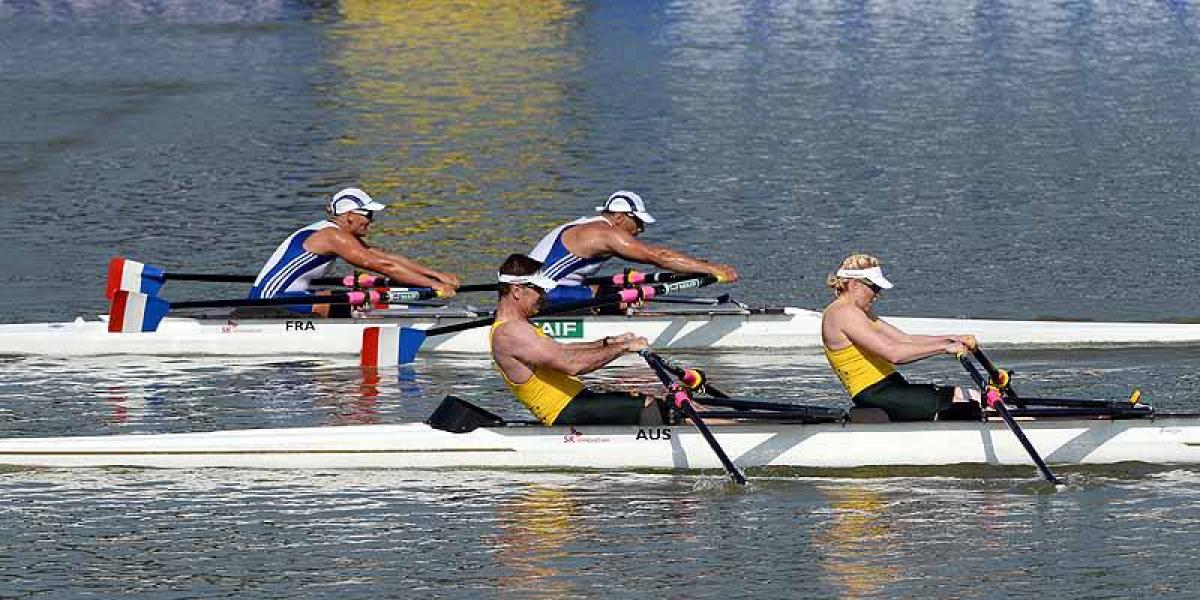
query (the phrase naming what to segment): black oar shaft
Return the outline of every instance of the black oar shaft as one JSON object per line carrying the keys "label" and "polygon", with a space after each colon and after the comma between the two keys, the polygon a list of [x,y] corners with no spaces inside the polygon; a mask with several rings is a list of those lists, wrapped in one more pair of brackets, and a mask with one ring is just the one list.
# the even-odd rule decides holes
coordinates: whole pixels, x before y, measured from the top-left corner
{"label": "black oar shaft", "polygon": [[322,304],[341,304],[350,303],[349,297],[345,294],[333,294],[327,295],[298,298],[298,297],[255,298],[224,300],[213,300],[174,302],[170,304],[172,309],[207,308],[228,307],[255,307],[301,305]]}
{"label": "black oar shaft", "polygon": [[[683,366],[664,357],[659,357],[666,369],[677,377],[682,379],[687,369]],[[706,381],[703,386],[704,390],[716,398],[724,400],[732,399],[730,395],[710,384]]]}
{"label": "black oar shaft", "polygon": [[[1002,418],[1036,465],[1039,471],[1048,482],[1058,484],[1059,480],[1051,471],[1008,410],[1001,398],[990,404]],[[981,392],[985,396],[983,401],[987,403],[988,386],[987,381],[966,355],[962,354],[957,357],[979,387]]]}
{"label": "black oar shaft", "polygon": [[972,352],[972,354],[988,374],[992,382],[996,384],[1004,397],[1019,405],[1023,403],[1021,400],[1011,386],[1010,377],[1007,373],[1002,374],[1001,372],[984,353],[980,348],[976,347]]}
{"label": "black oar shaft", "polygon": [[190,281],[203,282],[253,283],[257,277],[253,275],[233,275],[219,274],[187,273],[167,272],[162,275],[164,280]]}
{"label": "black oar shaft", "polygon": [[[693,406],[690,401],[683,401],[680,407],[712,449],[733,481],[739,485],[745,485],[747,481],[744,475],[725,452],[718,441]],[[671,376],[661,358],[647,349],[640,351],[642,355],[663,384],[669,390],[672,386]]]}

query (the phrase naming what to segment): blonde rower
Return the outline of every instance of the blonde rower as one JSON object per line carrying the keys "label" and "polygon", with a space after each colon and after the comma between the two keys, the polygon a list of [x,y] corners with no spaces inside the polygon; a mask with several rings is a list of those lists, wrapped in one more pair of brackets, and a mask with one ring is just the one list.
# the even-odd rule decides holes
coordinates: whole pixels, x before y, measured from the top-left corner
{"label": "blonde rower", "polygon": [[961,388],[909,383],[895,368],[895,364],[909,363],[939,354],[954,354],[975,348],[974,336],[951,334],[930,336],[907,334],[880,319],[872,308],[882,291],[894,287],[884,276],[878,259],[868,254],[855,254],[846,258],[826,282],[837,298],[825,309],[822,320],[822,337],[826,357],[856,406],[881,408],[894,421],[913,421],[952,418],[978,418],[978,394]]}

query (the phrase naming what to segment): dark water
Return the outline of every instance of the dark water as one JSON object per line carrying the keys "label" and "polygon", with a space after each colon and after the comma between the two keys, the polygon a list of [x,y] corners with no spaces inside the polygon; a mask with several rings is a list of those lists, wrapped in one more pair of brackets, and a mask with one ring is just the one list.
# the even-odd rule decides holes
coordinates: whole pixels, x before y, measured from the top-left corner
{"label": "dark water", "polygon": [[[1200,179],[1200,21],[1188,2],[611,2],[233,2],[0,0],[0,254],[0,322],[24,322],[103,312],[104,264],[115,253],[177,269],[252,273],[286,233],[319,217],[324,196],[344,185],[359,184],[391,206],[371,240],[477,281],[557,222],[587,213],[617,187],[638,190],[659,219],[646,238],[737,265],[745,280],[735,290],[745,300],[817,307],[827,299],[820,280],[851,250],[877,252],[898,284],[880,309],[895,314],[1194,321]],[[718,477],[636,473],[486,473],[6,470],[0,479],[0,597],[646,597],[1195,597],[1198,471],[1132,467],[1073,472],[1070,486],[1051,493],[1028,471],[855,478],[758,472],[749,491],[730,491]],[[453,390],[512,414],[485,360],[438,358],[372,381],[347,360],[0,358],[0,431],[5,435],[63,435],[400,422],[423,418],[442,395]],[[1120,398],[1138,386],[1160,408],[1195,409],[1197,348],[1000,353],[1027,393]],[[831,405],[845,402],[819,355],[802,353],[683,355],[738,393]],[[908,368],[913,378],[966,383],[948,359]],[[627,361],[598,377],[652,386],[648,372]],[[171,299],[239,295],[244,289],[170,287]]]}

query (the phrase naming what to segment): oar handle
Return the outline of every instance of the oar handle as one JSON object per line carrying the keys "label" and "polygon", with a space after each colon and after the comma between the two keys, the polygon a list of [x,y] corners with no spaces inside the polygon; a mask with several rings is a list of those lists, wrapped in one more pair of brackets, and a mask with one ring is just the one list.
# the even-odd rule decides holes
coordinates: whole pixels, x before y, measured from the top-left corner
{"label": "oar handle", "polygon": [[990,378],[1005,395],[1013,400],[1017,400],[1017,396],[1010,384],[1011,380],[1011,376],[1009,372],[996,367],[980,348],[976,347],[971,353],[988,374]]}
{"label": "oar handle", "polygon": [[289,296],[268,298],[243,298],[235,299],[174,302],[170,303],[171,309],[212,308],[221,307],[257,307],[326,304],[348,304],[355,306],[371,303],[391,303],[398,304],[429,299],[437,297],[437,291],[426,289],[400,290],[383,293],[372,291],[363,291],[343,292],[324,295]]}

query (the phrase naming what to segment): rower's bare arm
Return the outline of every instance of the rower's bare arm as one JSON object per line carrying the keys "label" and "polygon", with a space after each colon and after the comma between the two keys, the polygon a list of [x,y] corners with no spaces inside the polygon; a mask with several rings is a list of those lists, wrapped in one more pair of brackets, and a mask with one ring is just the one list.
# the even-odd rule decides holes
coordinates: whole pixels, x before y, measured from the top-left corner
{"label": "rower's bare arm", "polygon": [[563,344],[546,337],[538,336],[530,330],[528,334],[520,332],[520,339],[510,337],[511,349],[514,357],[531,368],[544,367],[552,369],[571,375],[580,375],[592,372],[608,364],[625,352],[630,342],[605,346],[591,343],[579,344]]}
{"label": "rower's bare arm", "polygon": [[729,265],[710,262],[692,257],[684,253],[666,247],[644,243],[625,231],[613,228],[607,231],[599,241],[602,251],[632,262],[651,264],[678,273],[701,273],[714,275],[727,282],[737,281],[738,277],[736,269]]}
{"label": "rower's bare arm", "polygon": [[848,305],[838,308],[836,325],[843,335],[858,347],[883,358],[894,364],[908,363],[948,351],[952,343],[944,339],[930,340],[896,340],[863,313]]}
{"label": "rower's bare arm", "polygon": [[383,274],[389,278],[409,285],[434,288],[440,291],[444,297],[453,296],[453,287],[410,267],[411,261],[367,246],[355,236],[337,229],[330,228],[316,233],[305,242],[305,249],[318,253],[332,252],[350,264],[371,271]]}
{"label": "rower's bare arm", "polygon": [[893,339],[903,342],[918,343],[939,343],[956,342],[963,345],[966,350],[973,350],[978,347],[978,343],[974,335],[954,334],[921,335],[907,334],[879,318],[877,322],[882,330]]}
{"label": "rower's bare arm", "polygon": [[927,335],[909,334],[888,323],[881,318],[876,321],[878,327],[891,339],[897,342],[908,342],[912,343],[923,342],[960,342],[965,343],[967,338],[973,339],[973,336],[950,334]]}

